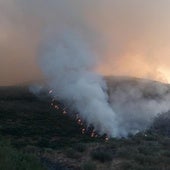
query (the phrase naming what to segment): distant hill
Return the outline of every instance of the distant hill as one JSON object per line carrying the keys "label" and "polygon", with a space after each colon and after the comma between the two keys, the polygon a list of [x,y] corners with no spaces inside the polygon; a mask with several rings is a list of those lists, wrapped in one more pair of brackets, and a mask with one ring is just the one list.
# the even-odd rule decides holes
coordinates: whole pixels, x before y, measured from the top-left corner
{"label": "distant hill", "polygon": [[[9,140],[11,144],[10,148],[13,147],[27,153],[31,153],[39,158],[44,166],[49,170],[59,169],[66,170],[86,170],[90,169],[95,170],[144,170],[159,169],[170,170],[170,161],[169,114],[170,112],[158,115],[151,127],[146,131],[139,132],[135,135],[129,135],[128,138],[112,139],[106,142],[104,138],[92,138],[89,133],[82,134],[82,126],[78,124],[74,118],[62,113],[65,111],[70,111],[65,108],[64,104],[57,101],[53,104],[58,105],[59,109],[51,105],[51,99],[48,95],[47,91],[41,91],[40,96],[43,94],[42,98],[31,93],[28,86],[24,85],[25,86],[9,87],[0,87],[0,140],[2,139]],[[154,99],[161,101],[163,95],[167,96],[170,92],[170,85],[154,81],[148,80],[124,77],[108,77],[106,78],[108,85],[108,94],[113,92],[119,92],[123,90],[123,94],[127,94],[128,98],[136,100],[136,96],[133,90],[129,93],[129,87],[133,89],[140,89],[143,92],[138,97],[146,99],[147,103],[150,99]],[[18,164],[22,161],[17,157]],[[0,149],[2,150],[5,145],[1,145]],[[9,153],[11,159],[15,158]],[[4,162],[3,161],[0,156],[0,162]],[[8,166],[7,162],[4,166]],[[126,103],[125,104],[121,107],[125,107]]]}
{"label": "distant hill", "polygon": [[113,91],[117,89],[115,88],[119,88],[118,87],[123,89],[131,87],[133,88],[137,88],[142,91],[143,95],[143,97],[155,98],[160,97],[163,95],[165,95],[170,94],[170,84],[162,83],[157,81],[146,79],[130,77],[118,76],[106,76],[105,79],[107,83],[108,87],[108,92],[110,92],[111,88]]}

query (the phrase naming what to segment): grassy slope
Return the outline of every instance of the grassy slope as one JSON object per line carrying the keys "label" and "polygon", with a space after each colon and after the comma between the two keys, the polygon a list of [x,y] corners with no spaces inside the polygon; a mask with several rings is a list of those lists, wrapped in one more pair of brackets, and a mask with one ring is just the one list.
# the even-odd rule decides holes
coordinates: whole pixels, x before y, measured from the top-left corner
{"label": "grassy slope", "polygon": [[[60,162],[68,165],[67,166],[79,169],[82,167],[86,170],[95,169],[101,170],[110,169],[121,170],[125,169],[136,170],[154,170],[159,169],[170,170],[170,139],[167,137],[151,133],[146,134],[142,133],[128,139],[113,139],[106,143],[102,140],[91,139],[88,135],[82,135],[79,126],[67,116],[62,114],[63,105],[58,111],[50,107],[50,100],[40,100],[28,92],[27,87],[2,87],[0,90],[0,135],[4,138],[10,139],[13,146],[28,152],[34,152],[38,155],[53,162]],[[103,157],[107,158],[103,161]],[[95,154],[99,155],[96,158]],[[112,160],[110,162],[110,156]]]}
{"label": "grassy slope", "polygon": [[88,140],[91,139],[87,136],[82,137],[80,127],[73,121],[68,116],[64,116],[62,113],[63,106],[60,107],[60,110],[57,111],[50,106],[50,100],[48,99],[44,100],[40,100],[31,94],[29,92],[25,87],[20,88],[16,88],[1,88],[0,91],[0,131],[1,135],[15,139],[16,140],[11,141],[18,147],[28,145],[32,145],[46,147],[59,148],[66,145],[67,146],[74,142],[84,140]]}

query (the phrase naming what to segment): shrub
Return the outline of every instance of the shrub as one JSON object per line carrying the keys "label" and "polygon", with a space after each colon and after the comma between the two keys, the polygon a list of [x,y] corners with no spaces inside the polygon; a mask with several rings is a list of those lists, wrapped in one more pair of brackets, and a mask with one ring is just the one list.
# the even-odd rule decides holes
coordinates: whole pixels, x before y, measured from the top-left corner
{"label": "shrub", "polygon": [[152,145],[145,144],[138,147],[139,154],[140,153],[146,155],[153,155],[160,150],[160,146],[157,144],[158,145],[154,144],[156,145],[152,144]]}
{"label": "shrub", "polygon": [[163,138],[160,142],[160,143],[163,147],[165,149],[169,149],[170,143],[170,138]]}
{"label": "shrub", "polygon": [[170,151],[166,151],[162,154],[165,156],[170,158]]}
{"label": "shrub", "polygon": [[96,169],[96,164],[90,161],[86,162],[85,162],[82,167],[82,170],[96,170],[97,168]]}
{"label": "shrub", "polygon": [[158,165],[160,162],[160,156],[155,156],[157,155],[153,156],[149,156],[141,154],[137,154],[139,155],[135,155],[137,156],[134,158],[136,162],[137,162],[141,165],[151,166],[154,165]]}
{"label": "shrub", "polygon": [[86,145],[81,143],[80,143],[76,145],[75,144],[74,148],[76,151],[81,152],[81,153],[86,151]]}
{"label": "shrub", "polygon": [[49,140],[45,138],[40,138],[37,144],[38,146],[43,148],[44,147],[48,147],[49,145]]}
{"label": "shrub", "polygon": [[66,155],[68,158],[77,159],[81,156],[80,154],[76,152],[73,148],[70,148],[66,150]]}
{"label": "shrub", "polygon": [[111,152],[107,150],[106,150],[103,148],[99,148],[91,152],[91,155],[92,159],[102,162],[102,163],[112,161],[112,159],[113,157]]}
{"label": "shrub", "polygon": [[3,141],[1,141],[0,144],[0,169],[5,170],[45,170],[45,168],[43,168],[39,161],[35,156],[31,154],[27,154],[16,150],[17,149],[12,148],[10,144]]}
{"label": "shrub", "polygon": [[116,152],[116,156],[118,157],[125,158],[129,158],[127,159],[132,158],[134,157],[134,156],[138,154],[138,152],[136,148],[134,147],[124,146],[120,148],[118,148],[118,150]]}
{"label": "shrub", "polygon": [[122,162],[121,167],[122,170],[162,170],[162,167],[163,169],[164,170],[169,170],[164,167],[164,169],[162,166],[156,165],[155,164],[151,165],[138,164],[138,163],[132,160],[128,161],[126,161]]}
{"label": "shrub", "polygon": [[170,137],[170,111],[167,112],[162,114],[161,114],[155,118],[155,119],[150,129],[152,132],[162,135]]}
{"label": "shrub", "polygon": [[140,164],[139,166],[135,161],[126,161],[122,163],[122,170],[143,170]]}

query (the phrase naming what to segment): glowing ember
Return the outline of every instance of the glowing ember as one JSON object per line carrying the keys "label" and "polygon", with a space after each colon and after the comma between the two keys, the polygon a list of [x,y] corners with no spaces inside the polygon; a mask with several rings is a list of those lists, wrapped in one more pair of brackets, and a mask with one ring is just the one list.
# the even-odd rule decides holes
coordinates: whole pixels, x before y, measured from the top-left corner
{"label": "glowing ember", "polygon": [[[81,126],[81,130],[82,134],[85,134],[86,133],[86,129],[87,131],[88,135],[90,131],[90,136],[93,138],[97,138],[98,137],[98,133],[97,135],[96,132],[90,128],[89,129],[88,131],[85,127],[87,126],[83,124],[85,123],[81,120],[81,119],[78,113],[73,114],[75,115],[75,119],[77,122],[77,124]],[[51,101],[51,105],[54,109],[59,110],[60,109],[59,105],[55,104],[57,103],[55,99],[52,99]],[[63,109],[63,115],[66,115],[67,113],[65,106]],[[107,137],[106,136],[105,141],[107,141],[110,139]],[[49,93],[50,94],[54,91],[52,90],[50,90]]]}
{"label": "glowing ember", "polygon": [[82,122],[81,123],[81,119],[77,119],[79,120],[77,122],[80,126]]}
{"label": "glowing ember", "polygon": [[56,105],[53,107],[58,110],[60,108]]}
{"label": "glowing ember", "polygon": [[85,132],[85,128],[83,129],[82,130],[82,134],[86,133]]}
{"label": "glowing ember", "polygon": [[94,137],[95,135],[95,133],[93,131],[91,134],[91,137]]}
{"label": "glowing ember", "polygon": [[50,89],[49,94],[52,94],[53,92],[53,90],[51,90]]}
{"label": "glowing ember", "polygon": [[105,139],[106,142],[110,140],[109,139],[107,136]]}
{"label": "glowing ember", "polygon": [[64,110],[63,113],[64,115],[68,113]]}

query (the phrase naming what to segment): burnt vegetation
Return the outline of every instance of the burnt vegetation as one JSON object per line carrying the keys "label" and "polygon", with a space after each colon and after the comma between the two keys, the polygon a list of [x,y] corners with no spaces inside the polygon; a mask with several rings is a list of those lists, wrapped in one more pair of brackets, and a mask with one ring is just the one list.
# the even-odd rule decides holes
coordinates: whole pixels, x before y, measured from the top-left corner
{"label": "burnt vegetation", "polygon": [[[62,113],[63,106],[58,110],[57,110],[50,106],[50,100],[48,97],[41,99],[41,100],[28,91],[27,87],[1,87],[0,91],[0,159],[1,165],[4,170],[8,169],[12,170],[18,168],[18,164],[23,169],[39,169],[50,169],[53,164],[53,169],[58,166],[58,163],[62,165],[62,169],[93,170],[103,170],[107,169],[114,170],[170,170],[170,112],[164,113],[156,117],[150,129],[144,132],[139,133],[134,136],[130,135],[128,138],[112,139],[106,142],[103,138],[92,138],[87,134],[83,134],[80,126],[70,117]],[[16,160],[16,168],[11,160]],[[40,165],[40,159],[41,161],[44,166]],[[5,157],[1,157],[3,156],[5,151]],[[7,164],[11,161],[11,165]]]}

